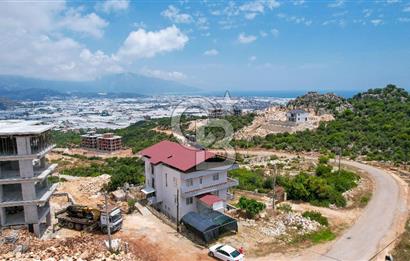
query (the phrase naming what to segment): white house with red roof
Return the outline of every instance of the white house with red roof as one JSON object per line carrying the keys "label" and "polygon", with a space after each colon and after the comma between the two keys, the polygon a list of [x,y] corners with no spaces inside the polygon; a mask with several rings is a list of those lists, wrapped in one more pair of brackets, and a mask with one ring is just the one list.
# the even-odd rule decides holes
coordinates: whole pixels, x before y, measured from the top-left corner
{"label": "white house with red roof", "polygon": [[222,212],[226,207],[226,201],[230,196],[228,189],[238,185],[238,181],[228,177],[227,171],[231,169],[237,168],[237,165],[232,161],[205,150],[186,146],[173,142],[167,141],[163,141],[139,152],[142,158],[145,162],[145,186],[142,192],[146,194],[149,203],[173,220],[181,219],[187,213],[192,211],[197,212],[205,211],[208,209],[217,210]]}

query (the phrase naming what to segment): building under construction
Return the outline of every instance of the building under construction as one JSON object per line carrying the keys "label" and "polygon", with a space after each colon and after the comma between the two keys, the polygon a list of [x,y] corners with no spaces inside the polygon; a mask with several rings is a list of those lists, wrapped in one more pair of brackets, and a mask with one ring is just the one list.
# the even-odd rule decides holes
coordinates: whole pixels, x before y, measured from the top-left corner
{"label": "building under construction", "polygon": [[56,168],[56,164],[48,165],[46,158],[46,154],[53,148],[50,131],[53,126],[47,125],[42,125],[38,122],[9,120],[10,121],[0,121],[0,222],[2,227],[17,225],[27,225],[29,230],[39,236],[41,236],[45,230],[51,223],[51,217],[49,199],[56,188],[56,184],[52,185],[48,184],[48,177]]}
{"label": "building under construction", "polygon": [[115,151],[122,149],[122,137],[120,136],[114,135],[113,133],[97,134],[94,132],[90,132],[86,134],[81,136],[81,146],[85,148],[94,149],[102,151],[114,152]]}

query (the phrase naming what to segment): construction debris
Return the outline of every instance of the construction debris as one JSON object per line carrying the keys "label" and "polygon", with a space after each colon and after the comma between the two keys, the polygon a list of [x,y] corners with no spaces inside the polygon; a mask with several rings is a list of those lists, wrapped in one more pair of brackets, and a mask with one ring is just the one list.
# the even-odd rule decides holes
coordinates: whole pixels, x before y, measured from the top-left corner
{"label": "construction debris", "polygon": [[11,233],[18,233],[19,237],[15,243],[5,243],[0,245],[0,260],[50,260],[48,261],[60,260],[122,260],[126,261],[141,260],[132,253],[126,253],[122,250],[129,248],[125,246],[125,242],[118,240],[113,240],[116,251],[112,253],[105,248],[104,239],[105,237],[101,235],[84,235],[76,237],[71,237],[67,238],[42,240],[35,237],[26,230],[21,230],[19,231],[11,231]]}

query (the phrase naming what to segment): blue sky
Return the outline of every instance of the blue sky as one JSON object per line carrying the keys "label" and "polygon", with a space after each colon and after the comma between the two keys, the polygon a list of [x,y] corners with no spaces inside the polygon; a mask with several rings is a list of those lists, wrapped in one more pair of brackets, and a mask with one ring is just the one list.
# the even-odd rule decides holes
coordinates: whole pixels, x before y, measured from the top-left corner
{"label": "blue sky", "polygon": [[51,79],[72,80],[89,80],[109,73],[133,72],[153,77],[176,81],[208,90],[309,90],[361,90],[393,83],[405,88],[410,87],[410,1],[390,0],[368,1],[302,1],[259,0],[251,1],[125,1],[70,1],[57,0],[40,2],[24,1],[4,1],[0,3],[0,73]]}

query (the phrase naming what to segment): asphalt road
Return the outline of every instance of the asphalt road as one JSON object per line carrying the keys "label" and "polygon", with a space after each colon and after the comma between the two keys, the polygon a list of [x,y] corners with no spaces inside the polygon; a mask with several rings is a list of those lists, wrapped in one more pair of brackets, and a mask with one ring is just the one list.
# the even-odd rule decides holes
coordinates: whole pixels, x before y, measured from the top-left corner
{"label": "asphalt road", "polygon": [[[397,223],[400,218],[407,214],[407,198],[400,196],[401,187],[399,183],[392,175],[381,169],[357,162],[349,161],[342,161],[342,164],[347,165],[361,169],[370,174],[374,181],[374,189],[372,198],[355,224],[351,227],[339,238],[335,242],[331,242],[325,251],[320,250],[318,251],[308,250],[295,256],[287,256],[275,257],[276,260],[314,260],[327,261],[336,260],[351,261],[374,260],[384,260],[384,256],[375,256],[399,235],[395,232],[398,230]],[[275,154],[292,155],[285,153],[277,153],[270,151],[238,151],[250,155],[270,155]],[[269,255],[265,257],[254,259],[257,260],[272,260],[273,256]]]}
{"label": "asphalt road", "polygon": [[364,211],[356,223],[341,236],[331,247],[325,255],[321,257],[321,260],[369,260],[390,242],[386,242],[386,236],[394,229],[393,225],[396,218],[407,211],[406,204],[406,199],[400,197],[400,185],[391,175],[380,169],[367,165],[355,162],[348,161],[344,161],[343,164],[359,168],[365,171],[371,175],[375,182],[375,189],[371,199]]}

